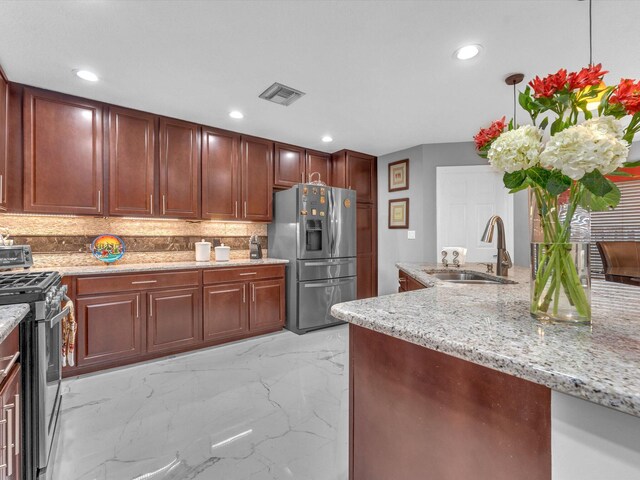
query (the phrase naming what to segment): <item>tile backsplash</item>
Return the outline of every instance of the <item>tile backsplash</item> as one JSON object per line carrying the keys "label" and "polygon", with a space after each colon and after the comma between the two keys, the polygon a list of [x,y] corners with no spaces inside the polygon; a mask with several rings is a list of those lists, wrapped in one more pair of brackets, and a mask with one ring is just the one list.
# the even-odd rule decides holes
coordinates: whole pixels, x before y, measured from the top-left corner
{"label": "tile backsplash", "polygon": [[18,215],[5,214],[0,216],[0,226],[11,235],[16,244],[30,244],[34,254],[34,265],[39,267],[95,265],[98,261],[90,253],[90,244],[96,236],[107,233],[118,235],[124,240],[127,250],[125,256],[117,263],[138,263],[184,261],[194,260],[194,243],[204,238],[208,241],[218,240],[231,247],[231,255],[232,259],[249,258],[249,239],[251,235],[259,235],[263,250],[267,249],[267,225],[254,223],[230,223],[207,221],[140,219],[111,217],[107,218],[74,216]]}

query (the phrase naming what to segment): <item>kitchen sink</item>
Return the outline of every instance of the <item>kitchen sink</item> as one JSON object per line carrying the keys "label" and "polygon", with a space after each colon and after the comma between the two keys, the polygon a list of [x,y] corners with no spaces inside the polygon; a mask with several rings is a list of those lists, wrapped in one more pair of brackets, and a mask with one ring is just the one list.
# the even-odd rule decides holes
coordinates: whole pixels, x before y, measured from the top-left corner
{"label": "kitchen sink", "polygon": [[455,283],[474,284],[493,284],[514,283],[511,281],[498,279],[484,276],[480,274],[472,272],[436,272],[428,274],[443,281]]}

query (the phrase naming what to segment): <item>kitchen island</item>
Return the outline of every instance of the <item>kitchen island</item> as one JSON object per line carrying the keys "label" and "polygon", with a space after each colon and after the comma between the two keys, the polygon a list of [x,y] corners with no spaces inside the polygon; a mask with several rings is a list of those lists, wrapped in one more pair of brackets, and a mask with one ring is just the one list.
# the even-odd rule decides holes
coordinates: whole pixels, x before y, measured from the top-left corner
{"label": "kitchen island", "polygon": [[[332,315],[350,323],[351,427],[351,479],[404,478],[551,479],[640,478],[640,309],[627,299],[622,305],[616,298],[599,294],[598,284],[594,285],[593,326],[544,325],[528,316],[528,269],[511,269],[510,284],[459,284],[442,282],[428,273],[440,269],[435,265],[397,264],[403,272],[429,288],[411,292],[334,305]],[[484,271],[485,267],[478,265],[462,269]]]}

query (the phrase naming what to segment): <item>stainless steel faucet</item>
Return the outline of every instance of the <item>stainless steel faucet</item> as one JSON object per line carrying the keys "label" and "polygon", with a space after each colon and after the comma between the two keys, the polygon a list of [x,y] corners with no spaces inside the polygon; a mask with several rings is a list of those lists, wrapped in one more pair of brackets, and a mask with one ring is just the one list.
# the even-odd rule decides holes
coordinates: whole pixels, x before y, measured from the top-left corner
{"label": "stainless steel faucet", "polygon": [[496,274],[499,276],[508,276],[508,271],[513,265],[509,252],[506,250],[506,246],[503,220],[498,216],[494,214],[489,220],[482,236],[481,241],[488,243],[492,243],[493,239],[494,228],[497,224],[498,229],[497,250],[497,255]]}

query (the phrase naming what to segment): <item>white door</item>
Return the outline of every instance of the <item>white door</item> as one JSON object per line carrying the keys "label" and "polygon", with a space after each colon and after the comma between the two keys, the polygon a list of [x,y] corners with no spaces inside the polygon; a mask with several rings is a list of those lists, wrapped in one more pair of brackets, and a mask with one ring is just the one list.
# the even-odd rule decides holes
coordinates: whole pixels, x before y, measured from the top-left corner
{"label": "white door", "polygon": [[513,197],[503,185],[502,174],[488,165],[476,166],[437,167],[436,179],[437,197],[437,260],[441,259],[440,253],[443,247],[464,247],[468,249],[466,262],[494,262],[496,253],[497,230],[494,234],[493,243],[488,244],[481,241],[487,222],[492,215],[498,215],[503,219],[505,226],[505,235],[507,248],[513,259],[514,236],[513,231]]}

